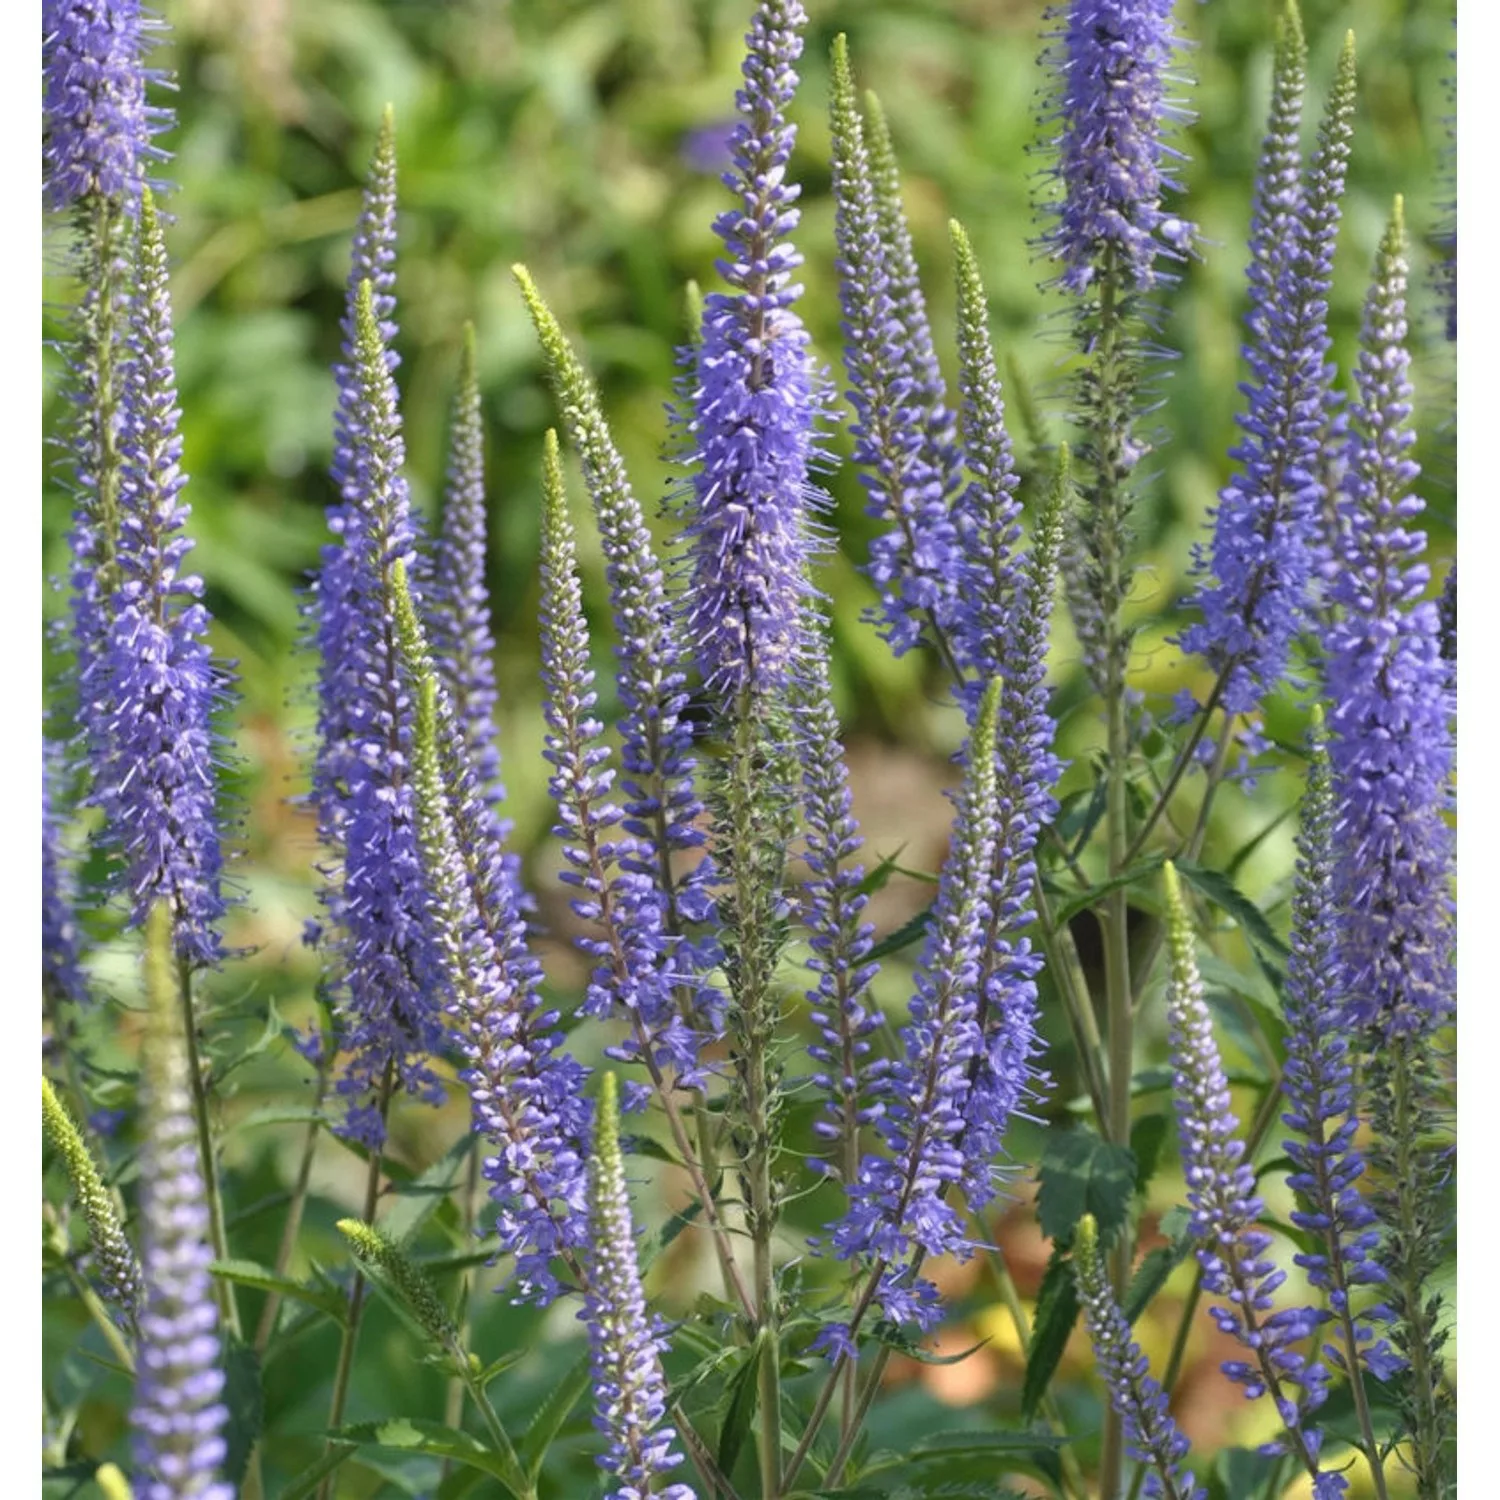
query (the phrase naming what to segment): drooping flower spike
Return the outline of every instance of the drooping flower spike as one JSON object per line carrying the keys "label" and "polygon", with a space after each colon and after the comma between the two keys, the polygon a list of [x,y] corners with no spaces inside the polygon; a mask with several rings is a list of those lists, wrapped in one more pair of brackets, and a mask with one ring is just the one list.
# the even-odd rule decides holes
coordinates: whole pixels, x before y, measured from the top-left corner
{"label": "drooping flower spike", "polygon": [[402,563],[392,568],[389,604],[415,706],[412,779],[418,834],[426,879],[434,955],[450,1029],[467,1061],[460,1075],[472,1100],[475,1127],[498,1153],[483,1163],[498,1212],[497,1233],[505,1250],[514,1255],[517,1291],[545,1303],[560,1291],[552,1262],[586,1244],[584,1161],[590,1119],[583,1089],[588,1071],[564,1050],[558,1012],[544,1007],[541,967],[528,949],[524,919],[471,764],[461,752],[462,728],[441,684],[415,611]]}
{"label": "drooping flower spike", "polygon": [[1085,1326],[1112,1406],[1121,1418],[1128,1454],[1148,1468],[1143,1493],[1152,1500],[1204,1500],[1208,1492],[1196,1483],[1184,1462],[1190,1446],[1169,1413],[1167,1395],[1149,1373],[1149,1366],[1114,1295],[1098,1244],[1096,1221],[1086,1213],[1077,1227],[1072,1266]]}
{"label": "drooping flower spike", "polygon": [[868,571],[880,594],[879,629],[898,655],[925,639],[951,653],[950,634],[963,571],[947,470],[936,462],[930,431],[934,408],[929,387],[920,378],[925,362],[896,300],[904,291],[907,311],[915,318],[917,304],[911,300],[915,268],[897,265],[897,249],[883,234],[900,204],[883,216],[843,35],[833,45],[830,116],[839,283],[849,401],[854,411],[854,459],[867,495],[867,513],[888,528],[872,542]]}
{"label": "drooping flower spike", "polygon": [[188,1063],[171,957],[171,916],[160,904],[147,920],[146,955],[149,1018],[144,1055],[145,1135],[141,1165],[141,1226],[144,1305],[139,1322],[135,1400],[130,1414],[137,1474],[135,1500],[234,1500],[234,1487],[220,1478],[228,1419],[211,1264],[210,1226],[189,1085]]}
{"label": "drooping flower spike", "polygon": [[587,1326],[593,1375],[596,1428],[608,1439],[608,1450],[597,1461],[611,1478],[606,1500],[640,1500],[653,1495],[662,1500],[695,1500],[695,1491],[685,1483],[660,1483],[682,1460],[675,1430],[666,1419],[667,1386],[660,1362],[664,1341],[644,1299],[618,1130],[618,1110],[614,1074],[603,1073],[590,1169],[588,1277],[589,1285],[579,1317]]}
{"label": "drooping flower spike", "polygon": [[1352,34],[1345,40],[1311,166],[1303,180],[1299,135],[1306,57],[1296,0],[1286,0],[1278,47],[1271,117],[1258,175],[1251,237],[1249,334],[1243,351],[1250,368],[1247,411],[1239,418],[1245,436],[1231,454],[1242,468],[1218,497],[1211,550],[1198,559],[1205,576],[1194,602],[1203,617],[1183,634],[1184,649],[1201,655],[1225,676],[1219,702],[1229,714],[1253,713],[1285,674],[1292,641],[1308,622],[1311,584],[1324,521],[1324,442],[1334,412],[1327,307],[1351,139],[1356,77]]}
{"label": "drooping flower spike", "polygon": [[747,693],[774,696],[783,691],[802,651],[802,602],[809,594],[806,566],[811,541],[807,477],[818,405],[804,327],[792,308],[802,289],[791,278],[802,259],[788,239],[800,216],[794,205],[801,190],[786,177],[796,132],[785,116],[796,87],[806,14],[799,0],[762,0],[752,20],[736,107],[742,117],[731,138],[732,167],[722,179],[740,201],[713,225],[726,250],[717,268],[735,290],[705,298],[701,338],[687,353],[692,396],[688,427],[694,473],[685,530],[692,543],[692,571],[686,599],[686,627],[709,690],[727,707]]}
{"label": "drooping flower spike", "polygon": [[158,900],[170,903],[178,954],[193,964],[212,965],[222,955],[219,926],[226,908],[220,882],[222,858],[216,814],[215,739],[210,719],[218,688],[206,638],[208,623],[200,579],[181,568],[193,542],[183,533],[190,509],[180,496],[184,486],[165,242],[152,193],[143,189],[137,290],[132,298],[120,444],[122,465],[115,563],[118,581],[101,655],[86,663],[81,685],[92,742],[93,798],[105,811],[105,838],[121,859],[132,924],[140,925]]}
{"label": "drooping flower spike", "polygon": [[[1304,1425],[1306,1414],[1326,1400],[1328,1371],[1316,1358],[1309,1360],[1300,1347],[1315,1337],[1328,1315],[1312,1305],[1277,1309],[1274,1294],[1287,1277],[1267,1255],[1273,1238],[1258,1225],[1265,1212],[1239,1130],[1194,954],[1194,936],[1173,864],[1165,866],[1169,960],[1166,1005],[1181,1156],[1191,1212],[1190,1225],[1206,1293],[1220,1300],[1209,1311],[1220,1331],[1236,1339],[1249,1352],[1248,1360],[1224,1362],[1223,1369],[1253,1399],[1269,1392],[1273,1396],[1293,1453],[1312,1476],[1325,1479],[1323,1493],[1336,1494],[1317,1464],[1321,1434]],[[1300,1386],[1298,1400],[1289,1393]]]}

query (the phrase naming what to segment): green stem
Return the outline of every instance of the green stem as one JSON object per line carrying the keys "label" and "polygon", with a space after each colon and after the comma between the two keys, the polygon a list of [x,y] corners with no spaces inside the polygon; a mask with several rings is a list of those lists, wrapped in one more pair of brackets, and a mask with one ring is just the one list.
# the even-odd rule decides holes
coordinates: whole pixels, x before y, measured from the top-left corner
{"label": "green stem", "polygon": [[[470,1150],[462,1198],[461,1215],[463,1243],[473,1243],[480,1175],[480,1153],[477,1147]],[[445,1410],[444,1424],[455,1429],[461,1427],[467,1383],[462,1375],[456,1374],[449,1379]],[[466,1350],[472,1331],[471,1296],[465,1294],[458,1330],[459,1347]],[[452,1461],[444,1459],[441,1476],[446,1479]]]}
{"label": "green stem", "polygon": [[1051,912],[1050,901],[1038,880],[1035,892],[1040,941],[1049,972],[1053,975],[1081,1062],[1089,1095],[1101,1127],[1108,1130],[1107,1090],[1102,1043],[1093,1009],[1093,1003],[1070,930],[1058,927]]}
{"label": "green stem", "polygon": [[111,1318],[102,1300],[77,1269],[65,1258],[61,1264],[65,1274],[76,1295],[83,1304],[121,1366],[131,1375],[135,1374],[135,1361],[134,1356],[122,1332]]}

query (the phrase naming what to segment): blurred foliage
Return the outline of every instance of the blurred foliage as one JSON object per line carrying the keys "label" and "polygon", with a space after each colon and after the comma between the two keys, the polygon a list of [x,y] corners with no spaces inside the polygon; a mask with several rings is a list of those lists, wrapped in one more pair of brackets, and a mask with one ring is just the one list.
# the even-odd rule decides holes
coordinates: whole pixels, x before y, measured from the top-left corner
{"label": "blurred foliage", "polygon": [[[254,952],[219,982],[223,1056],[259,1036],[267,1000],[305,1014],[317,969],[298,932],[312,909],[312,831],[302,811],[312,663],[302,643],[301,608],[325,533],[337,328],[359,187],[383,103],[395,104],[401,166],[400,369],[413,497],[435,515],[463,321],[476,322],[489,437],[493,526],[490,561],[510,813],[538,884],[555,887],[537,677],[536,580],[541,430],[555,418],[509,265],[523,259],[590,360],[641,495],[665,495],[678,478],[669,410],[689,280],[715,285],[713,219],[725,201],[712,159],[716,127],[730,116],[749,0],[164,0],[172,39],[155,60],[177,72],[170,231],[192,528],[222,657],[233,660],[243,703],[227,716],[244,807],[246,896],[233,938]],[[1042,187],[1041,0],[813,0],[792,170],[802,184],[803,314],[835,382],[840,372],[826,117],[828,43],[846,30],[860,83],[880,93],[906,170],[906,196],[941,350],[951,346],[953,304],[945,220],[964,221],[985,269],[998,345],[1056,430],[1068,360],[1065,314],[1034,251],[1033,197]],[[1160,433],[1139,510],[1140,687],[1167,695],[1190,679],[1171,645],[1172,612],[1234,444],[1249,189],[1269,94],[1273,0],[1221,0],[1179,8],[1190,37],[1182,210],[1202,225],[1204,254],[1163,298]],[[1452,6],[1413,0],[1304,0],[1316,109],[1346,27],[1359,37],[1361,99],[1332,319],[1346,370],[1366,278],[1392,194],[1404,191],[1416,248],[1413,311],[1421,459],[1435,560],[1453,554],[1453,371],[1425,253],[1445,199]],[[902,862],[931,869],[942,855],[943,785],[958,727],[917,655],[895,661],[860,618],[872,595],[858,571],[869,534],[844,432],[830,433],[827,484],[838,545],[823,567],[836,633],[835,675],[855,766],[897,767],[907,780],[886,789],[915,842]],[[979,1390],[942,1370],[896,1361],[900,1392],[881,1406],[880,1445],[898,1447],[932,1430],[941,1405],[982,1400],[991,1417],[1018,1412],[1020,1370],[981,1261],[954,1273],[959,1349],[988,1334]],[[251,1131],[255,1106],[309,1087],[282,1048],[250,1058],[225,1117],[243,1214],[236,1253],[270,1263],[301,1132],[272,1120]],[[1220,797],[1209,853],[1220,870],[1244,848],[1242,885],[1281,921],[1297,776],[1277,772],[1254,797]],[[326,1323],[284,1347],[266,1371],[267,1422],[286,1437],[268,1459],[278,1483],[316,1456],[336,1333]],[[476,1348],[530,1352],[496,1389],[519,1426],[578,1354],[569,1312],[541,1316],[491,1297],[477,1303]],[[356,1417],[442,1411],[443,1379],[414,1360],[403,1325],[378,1306],[366,1327],[350,1412]],[[360,1165],[335,1147],[320,1155],[305,1239],[324,1265],[346,1264],[333,1221],[356,1201]],[[421,1170],[465,1128],[457,1101],[442,1114],[398,1117],[393,1155]],[[1023,1297],[1035,1296],[1047,1255],[1026,1203],[1007,1214],[1002,1232]],[[60,1400],[98,1378],[65,1318],[48,1321],[48,1365]],[[44,571],[64,576],[68,502],[59,474],[49,473],[43,528]],[[548,1468],[559,1495],[590,1482],[581,1406]],[[116,1440],[125,1396],[106,1382],[81,1408],[90,1452]],[[1057,1391],[1069,1421],[1092,1433],[1099,1418],[1075,1349]],[[1096,726],[1076,712],[1063,725],[1069,791],[1086,784]],[[1141,1325],[1148,1352],[1162,1356],[1181,1302],[1181,1275]],[[49,229],[49,317],[71,298],[65,230]],[[1064,711],[1082,699],[1081,675],[1061,621],[1053,667]],[[103,1065],[130,1068],[133,1029],[92,1018]],[[607,638],[602,561],[582,532],[590,613]],[[1059,1112],[1079,1089],[1066,1047],[1050,1057]],[[1294,740],[1302,722],[1290,695],[1267,714],[1272,737]],[[114,952],[97,965],[104,986],[129,994],[129,960]],[[795,1205],[788,1236],[817,1228],[833,1198]],[[376,1494],[378,1461],[363,1462],[340,1493]],[[879,910],[883,928],[911,914],[924,888],[906,881],[908,903]],[[57,430],[56,352],[48,353],[47,431]],[[1201,1328],[1190,1346],[1185,1402],[1210,1340]],[[689,1235],[662,1257],[661,1283],[678,1278]],[[547,951],[558,984],[574,982],[559,943]],[[880,988],[889,1002],[903,995],[899,964]],[[542,896],[544,919],[567,923],[556,896]],[[66,714],[58,660],[48,661],[53,695]],[[464,1243],[450,1202],[444,1233]],[[1025,1131],[1015,1159],[1036,1159]]]}

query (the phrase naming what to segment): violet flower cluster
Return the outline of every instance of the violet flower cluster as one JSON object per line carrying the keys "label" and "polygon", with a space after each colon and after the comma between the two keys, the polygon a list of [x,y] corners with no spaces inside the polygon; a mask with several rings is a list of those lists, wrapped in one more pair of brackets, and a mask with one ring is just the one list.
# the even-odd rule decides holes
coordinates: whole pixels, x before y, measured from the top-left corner
{"label": "violet flower cluster", "polygon": [[1313,158],[1304,181],[1300,141],[1306,53],[1294,0],[1288,0],[1278,49],[1271,117],[1258,175],[1251,233],[1249,337],[1243,351],[1250,368],[1247,411],[1239,418],[1246,437],[1230,454],[1243,467],[1219,496],[1211,550],[1197,559],[1206,576],[1193,603],[1204,617],[1183,633],[1182,648],[1201,655],[1224,675],[1220,703],[1231,714],[1252,713],[1285,672],[1292,642],[1308,621],[1315,562],[1319,553],[1326,488],[1324,450],[1335,416],[1327,309],[1352,130],[1355,78],[1352,35],[1343,49]]}
{"label": "violet flower cluster", "polygon": [[658,1323],[648,1311],[642,1286],[618,1130],[618,1113],[613,1073],[604,1073],[590,1169],[589,1212],[590,1242],[586,1265],[588,1284],[579,1316],[587,1325],[595,1396],[595,1424],[610,1443],[598,1461],[612,1481],[606,1500],[641,1500],[654,1494],[661,1500],[695,1500],[695,1491],[684,1483],[657,1483],[682,1461],[673,1426],[666,1420],[667,1390],[660,1354],[665,1346]]}
{"label": "violet flower cluster", "polygon": [[141,1264],[145,1300],[140,1314],[135,1399],[131,1414],[135,1460],[141,1472],[133,1491],[138,1500],[234,1500],[235,1488],[218,1476],[227,1450],[224,1431],[228,1421],[211,1265],[210,1222],[190,1093],[188,1064],[170,961],[170,918],[159,905],[148,922],[147,979],[151,1010],[144,1074],[146,1130],[142,1155]]}
{"label": "violet flower cluster", "polygon": [[51,1003],[62,1001],[82,1005],[88,998],[80,963],[79,933],[75,911],[76,883],[72,859],[64,843],[64,823],[61,801],[65,771],[63,747],[44,737],[42,762],[41,859],[42,883],[42,981],[44,997]]}
{"label": "violet flower cluster", "polygon": [[726,248],[717,268],[735,291],[710,294],[705,301],[700,342],[690,350],[691,410],[688,427],[694,463],[693,503],[685,529],[693,549],[692,574],[685,603],[687,631],[699,656],[705,684],[724,702],[733,703],[743,694],[772,695],[784,687],[801,653],[801,606],[810,589],[805,568],[810,545],[807,478],[817,407],[806,332],[792,308],[802,289],[790,279],[802,259],[787,238],[798,222],[798,187],[786,178],[796,132],[784,113],[795,92],[806,14],[799,0],[763,0],[752,21],[737,108],[742,118],[731,139],[732,168],[722,178],[740,202],[716,218],[714,228]]}
{"label": "violet flower cluster", "polygon": [[1429,1034],[1450,1019],[1454,1006],[1452,836],[1446,821],[1453,764],[1449,670],[1442,654],[1438,606],[1423,597],[1430,571],[1421,558],[1426,536],[1411,524],[1423,508],[1411,487],[1419,470],[1409,455],[1413,444],[1406,305],[1408,275],[1400,199],[1381,244],[1364,318],[1344,487],[1338,501],[1338,532],[1327,571],[1330,600],[1338,611],[1325,648],[1335,794],[1338,804],[1336,894],[1341,911],[1339,958],[1352,1021],[1382,1036]]}

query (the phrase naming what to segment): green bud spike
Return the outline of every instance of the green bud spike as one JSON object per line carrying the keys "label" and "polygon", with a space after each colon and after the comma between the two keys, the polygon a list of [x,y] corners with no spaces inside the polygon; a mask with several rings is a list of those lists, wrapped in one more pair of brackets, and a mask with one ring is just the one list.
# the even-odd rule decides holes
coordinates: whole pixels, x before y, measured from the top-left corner
{"label": "green bud spike", "polygon": [[374,291],[372,282],[367,278],[360,281],[356,294],[356,355],[361,374],[367,376],[370,371],[384,368],[384,346],[374,308]]}
{"label": "green bud spike", "polygon": [[1179,876],[1172,861],[1167,861],[1162,868],[1167,901],[1168,935],[1171,981],[1180,993],[1185,993],[1198,985],[1198,979],[1193,930],[1183,898]]}
{"label": "green bud spike", "polygon": [[94,1473],[94,1481],[101,1492],[105,1500],[131,1500],[131,1487],[122,1471],[112,1463],[106,1463],[99,1466]]}
{"label": "green bud spike", "polygon": [[449,1353],[459,1353],[460,1335],[452,1317],[429,1278],[404,1252],[373,1226],[354,1218],[344,1218],[336,1226],[349,1243],[355,1256],[372,1277],[388,1288],[411,1313],[422,1330]]}
{"label": "green bud spike", "polygon": [[[997,758],[994,752],[997,748],[1003,681],[994,677],[986,686],[975,722],[971,740],[974,749],[969,756],[972,806],[983,806],[994,802],[997,783]],[[981,746],[987,748],[989,753],[977,753]]]}
{"label": "green bud spike", "polygon": [[462,330],[462,343],[459,376],[459,392],[461,404],[477,396],[478,386],[477,359],[477,341],[475,327],[472,321],[465,321]]}
{"label": "green bud spike", "polygon": [[1277,23],[1277,35],[1278,65],[1282,65],[1281,59],[1300,67],[1306,64],[1306,44],[1304,28],[1298,0],[1283,0]]}
{"label": "green bud spike", "polygon": [[116,1206],[73,1119],[56,1094],[50,1080],[42,1079],[42,1117],[45,1134],[62,1160],[86,1224],[97,1262],[105,1295],[131,1325],[135,1321],[141,1301],[141,1279],[138,1264],[116,1210]]}
{"label": "green bud spike", "polygon": [[1038,625],[1050,615],[1071,497],[1071,451],[1068,443],[1064,442],[1057,447],[1050,483],[1038,510],[1028,562],[1032,585],[1029,597],[1029,607]]}
{"label": "green bud spike", "polygon": [[1074,1256],[1091,1268],[1098,1257],[1098,1230],[1096,1218],[1091,1214],[1085,1213],[1077,1224],[1074,1239]]}
{"label": "green bud spike", "polygon": [[701,346],[704,309],[704,294],[697,280],[691,278],[685,283],[683,296],[684,313],[690,345],[694,348]]}
{"label": "green bud spike", "polygon": [[613,1071],[603,1071],[600,1077],[600,1093],[595,1115],[594,1144],[593,1154],[605,1175],[624,1170],[618,1132],[618,1098],[616,1077]]}

